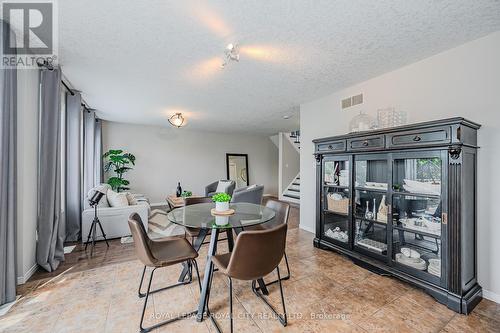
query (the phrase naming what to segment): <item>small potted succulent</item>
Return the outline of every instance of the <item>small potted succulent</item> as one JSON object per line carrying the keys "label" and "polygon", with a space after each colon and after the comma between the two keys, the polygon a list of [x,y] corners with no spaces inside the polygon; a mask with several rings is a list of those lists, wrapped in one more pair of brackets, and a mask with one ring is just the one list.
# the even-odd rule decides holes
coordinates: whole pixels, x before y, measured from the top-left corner
{"label": "small potted succulent", "polygon": [[222,193],[216,193],[212,198],[216,205],[215,210],[219,212],[225,211],[229,210],[229,203],[231,199],[231,197],[229,194],[221,192]]}
{"label": "small potted succulent", "polygon": [[192,196],[192,192],[190,191],[186,191],[186,190],[182,192],[181,197],[183,198],[190,197]]}

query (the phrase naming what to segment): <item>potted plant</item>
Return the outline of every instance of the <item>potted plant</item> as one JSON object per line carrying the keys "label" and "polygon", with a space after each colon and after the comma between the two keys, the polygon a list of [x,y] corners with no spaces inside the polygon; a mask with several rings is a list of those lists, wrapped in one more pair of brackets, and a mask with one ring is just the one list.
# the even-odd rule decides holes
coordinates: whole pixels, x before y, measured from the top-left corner
{"label": "potted plant", "polygon": [[221,192],[222,193],[216,193],[212,198],[216,205],[215,210],[219,212],[225,211],[229,210],[229,203],[231,199],[231,197],[229,194]]}
{"label": "potted plant", "polygon": [[133,154],[124,152],[123,150],[110,150],[104,154],[103,157],[106,161],[104,165],[104,172],[113,172],[117,175],[110,177],[106,182],[111,186],[114,191],[119,192],[123,190],[129,190],[128,186],[130,183],[129,181],[123,178],[126,172],[133,168],[128,165],[135,165],[135,157]]}
{"label": "potted plant", "polygon": [[183,198],[191,197],[192,196],[192,192],[190,191],[183,191],[183,193],[181,195],[182,199]]}

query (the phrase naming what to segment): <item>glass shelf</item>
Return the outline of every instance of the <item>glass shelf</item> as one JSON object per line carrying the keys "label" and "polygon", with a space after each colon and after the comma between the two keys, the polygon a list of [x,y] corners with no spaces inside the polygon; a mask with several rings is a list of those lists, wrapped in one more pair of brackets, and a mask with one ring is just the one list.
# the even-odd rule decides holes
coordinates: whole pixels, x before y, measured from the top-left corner
{"label": "glass shelf", "polygon": [[349,243],[350,209],[350,193],[348,188],[333,186],[324,187],[323,232],[324,236],[334,242],[343,246],[347,247]]}
{"label": "glass shelf", "polygon": [[438,157],[425,157],[422,158],[395,159],[393,163],[393,190],[400,193],[420,195],[437,196],[441,196],[442,170],[442,160]]}
{"label": "glass shelf", "polygon": [[325,160],[324,164],[324,168],[323,181],[325,185],[334,186],[344,187],[348,188],[350,181],[349,160]]}
{"label": "glass shelf", "polygon": [[437,237],[441,236],[442,223],[441,218],[442,213],[441,208],[441,202],[440,198],[436,198],[425,196],[403,195],[396,196],[393,196],[392,221],[394,227],[429,236]]}
{"label": "glass shelf", "polygon": [[408,269],[421,272],[423,278],[441,278],[441,240],[433,236],[428,236],[406,230],[402,230],[396,227],[393,231],[393,260],[398,264]]}

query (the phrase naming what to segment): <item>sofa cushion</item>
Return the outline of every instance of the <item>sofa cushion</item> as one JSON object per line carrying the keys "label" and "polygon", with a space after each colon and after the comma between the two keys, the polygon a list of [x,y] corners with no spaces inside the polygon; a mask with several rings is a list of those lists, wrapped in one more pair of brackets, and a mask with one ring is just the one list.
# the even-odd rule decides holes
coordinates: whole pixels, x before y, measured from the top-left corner
{"label": "sofa cushion", "polygon": [[127,194],[125,193],[118,193],[110,189],[109,191],[108,189],[107,196],[108,202],[111,207],[124,207],[129,206],[129,202],[127,199]]}
{"label": "sofa cushion", "polygon": [[230,181],[219,181],[217,186],[216,193],[227,193],[227,191],[228,187],[233,183]]}

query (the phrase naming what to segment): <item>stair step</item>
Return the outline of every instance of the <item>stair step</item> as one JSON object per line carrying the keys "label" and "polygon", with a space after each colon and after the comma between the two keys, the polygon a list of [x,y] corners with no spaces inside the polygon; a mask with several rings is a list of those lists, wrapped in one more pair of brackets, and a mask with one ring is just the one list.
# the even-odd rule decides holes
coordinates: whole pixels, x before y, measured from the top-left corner
{"label": "stair step", "polygon": [[295,182],[293,182],[292,185],[295,185],[300,186],[300,181],[299,183]]}
{"label": "stair step", "polygon": [[288,191],[296,192],[300,192],[300,187],[299,189],[295,188],[289,188]]}
{"label": "stair step", "polygon": [[290,194],[284,194],[283,196],[295,199],[300,199],[300,196],[298,196]]}

